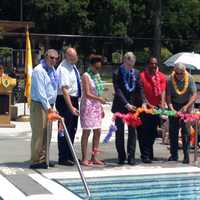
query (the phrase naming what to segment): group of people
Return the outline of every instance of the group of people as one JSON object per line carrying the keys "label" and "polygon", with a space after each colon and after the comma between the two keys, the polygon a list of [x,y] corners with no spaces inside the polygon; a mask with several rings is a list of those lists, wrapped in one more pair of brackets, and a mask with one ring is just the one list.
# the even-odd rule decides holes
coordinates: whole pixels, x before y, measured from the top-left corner
{"label": "group of people", "polygon": [[[197,98],[197,89],[194,81],[191,75],[186,71],[186,67],[184,64],[180,63],[175,64],[172,74],[167,78],[163,73],[159,71],[158,62],[155,57],[150,57],[150,58],[146,67],[140,74],[134,67],[137,57],[131,52],[127,52],[124,56],[123,64],[114,72],[113,79],[114,90],[115,92],[112,109],[113,113],[117,112],[126,113],[135,111],[137,107],[143,107],[144,109],[151,108],[159,109],[159,108],[186,113],[190,113]],[[138,139],[142,162],[146,163],[150,163],[155,159],[153,149],[153,145],[158,134],[157,132],[161,116],[143,112],[140,115],[142,125],[136,128],[128,126],[127,154],[126,154],[124,142],[124,122],[120,119],[116,119],[115,123],[117,128],[116,135],[116,147],[118,154],[118,164],[124,164],[127,158],[128,164],[133,165],[135,164],[136,133]],[[171,161],[178,161],[178,139],[179,131],[181,130],[183,146],[183,152],[184,156],[183,163],[189,163],[189,143],[190,123],[183,120],[176,116],[169,116],[169,123],[170,156],[167,160]]]}
{"label": "group of people", "polygon": [[[78,118],[80,116],[81,125],[83,132],[81,140],[82,154],[81,164],[87,166],[91,166],[94,164],[105,164],[96,158],[97,154],[93,153],[98,149],[101,130],[101,121],[104,116],[104,113],[102,105],[105,101],[102,96],[104,88],[103,83],[99,74],[102,64],[102,57],[98,55],[90,55],[90,66],[88,66],[87,71],[83,74],[81,82],[80,74],[76,66],[78,60],[78,56],[76,50],[70,47],[65,50],[65,58],[55,70],[59,57],[57,50],[51,49],[47,50],[44,58],[34,69],[32,73],[31,94],[30,112],[32,133],[31,148],[31,163],[30,168],[35,169],[53,167],[55,163],[49,162],[47,163],[47,150],[50,144],[50,139],[47,143],[47,136],[51,139],[51,126],[49,126],[47,130],[48,120],[48,113],[58,112],[60,116],[64,118],[64,122],[73,145],[75,136],[77,130]],[[70,166],[74,165],[74,159],[67,141],[63,132],[64,131],[62,123],[58,120],[58,164],[63,165]],[[91,155],[91,159],[88,160],[87,155],[87,150],[88,138],[92,129],[94,133],[93,138],[93,143]],[[80,108],[79,107],[79,99],[81,96]]]}
{"label": "group of people", "polygon": [[[48,113],[57,112],[63,118],[72,143],[73,144],[77,128],[79,115],[82,129],[81,145],[82,155],[80,162],[83,166],[104,165],[103,161],[97,159],[97,155],[101,131],[101,121],[104,116],[104,112],[102,104],[105,104],[105,99],[102,97],[104,89],[104,85],[99,72],[102,66],[102,56],[93,54],[89,58],[91,64],[87,67],[87,71],[83,73],[82,79],[76,65],[78,57],[76,50],[70,47],[65,50],[65,58],[55,70],[59,57],[57,50],[51,49],[47,50],[45,56],[33,70],[31,88],[30,121],[32,130],[31,151],[31,169],[54,167],[54,163],[47,161],[47,150],[51,142],[45,138],[51,138],[51,125],[47,130],[48,120]],[[164,74],[159,71],[158,62],[154,56],[150,58],[147,66],[144,71],[140,72],[134,68],[136,57],[131,51],[124,54],[123,62],[113,73],[113,77],[114,97],[112,107],[112,113],[120,112],[122,113],[135,112],[137,107],[150,108],[168,108],[172,110],[190,113],[197,96],[196,87],[191,75],[187,72],[184,64],[179,63],[175,65],[174,70],[168,80]],[[128,131],[127,154],[125,148],[125,125],[121,119],[116,119],[115,123],[117,128],[115,143],[118,155],[118,164],[125,164],[126,159],[130,165],[135,165],[135,157],[136,141],[138,137],[142,163],[151,163],[154,159],[153,146],[157,133],[157,128],[160,122],[160,116],[156,115],[152,115],[144,112],[141,116],[142,125],[136,128],[128,126]],[[171,155],[168,160],[178,160],[178,134],[180,127],[182,131],[184,159],[182,163],[189,163],[189,128],[188,124],[177,117],[170,117],[169,121],[170,151]],[[62,122],[58,121],[58,164],[63,165],[70,166],[74,165],[74,159],[69,146],[63,132]],[[91,131],[93,131],[91,158],[88,158],[88,139]]]}

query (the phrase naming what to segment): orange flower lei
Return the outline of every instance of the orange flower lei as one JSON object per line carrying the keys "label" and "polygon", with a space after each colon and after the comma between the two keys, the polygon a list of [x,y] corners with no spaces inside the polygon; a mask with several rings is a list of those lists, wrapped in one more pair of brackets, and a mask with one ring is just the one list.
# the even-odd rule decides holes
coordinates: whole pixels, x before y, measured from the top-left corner
{"label": "orange flower lei", "polygon": [[185,71],[184,76],[184,80],[183,78],[184,82],[184,86],[182,90],[179,89],[176,82],[175,77],[175,72],[172,72],[172,81],[175,91],[178,95],[183,95],[186,91],[189,85],[189,76],[188,72]]}

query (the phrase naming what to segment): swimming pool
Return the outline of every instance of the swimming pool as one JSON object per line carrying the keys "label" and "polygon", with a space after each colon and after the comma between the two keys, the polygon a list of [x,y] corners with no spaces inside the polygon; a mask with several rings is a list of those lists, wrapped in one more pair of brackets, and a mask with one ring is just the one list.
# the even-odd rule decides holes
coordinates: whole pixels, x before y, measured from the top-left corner
{"label": "swimming pool", "polygon": [[[188,200],[186,199],[195,200],[200,200],[200,173],[171,173],[169,174],[140,175],[121,176],[109,177],[87,178],[87,182],[89,186],[92,196],[91,200],[137,200]],[[79,179],[57,179],[57,181],[73,192],[77,194],[82,197],[86,197],[84,195],[85,193],[82,185]]]}

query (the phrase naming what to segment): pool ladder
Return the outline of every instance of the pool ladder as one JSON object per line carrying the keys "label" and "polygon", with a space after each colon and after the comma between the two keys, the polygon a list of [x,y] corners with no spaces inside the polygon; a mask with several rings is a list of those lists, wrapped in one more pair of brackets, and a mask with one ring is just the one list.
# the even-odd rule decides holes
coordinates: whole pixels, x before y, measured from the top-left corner
{"label": "pool ladder", "polygon": [[[91,196],[91,194],[88,187],[87,183],[82,170],[75,151],[73,145],[69,136],[69,134],[65,125],[64,120],[62,117],[61,120],[60,120],[64,128],[64,135],[70,148],[72,154],[77,167],[79,173],[85,190],[87,195],[87,197],[83,199],[90,200]],[[46,162],[49,167],[49,151],[48,146],[50,145],[45,145],[47,146],[46,153],[47,151]],[[48,122],[48,129],[46,130],[51,131],[52,129],[52,122]],[[47,139],[46,137],[47,142],[50,142],[49,134],[47,134]]]}

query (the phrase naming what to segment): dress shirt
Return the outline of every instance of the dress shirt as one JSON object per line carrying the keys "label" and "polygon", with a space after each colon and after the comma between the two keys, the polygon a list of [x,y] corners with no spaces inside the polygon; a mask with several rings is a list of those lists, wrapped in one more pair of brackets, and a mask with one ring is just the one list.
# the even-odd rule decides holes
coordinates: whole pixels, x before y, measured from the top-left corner
{"label": "dress shirt", "polygon": [[57,69],[58,78],[59,80],[59,84],[58,95],[63,95],[62,88],[62,87],[66,87],[68,88],[68,92],[70,96],[74,97],[78,97],[78,87],[76,74],[74,68],[76,69],[78,75],[79,81],[80,79],[80,75],[75,65],[73,64],[68,63],[66,59],[64,59],[60,64]]}
{"label": "dress shirt", "polygon": [[[57,93],[58,85],[57,87],[53,87],[52,83],[46,71],[41,64],[38,64],[34,69],[32,74],[31,91],[31,99],[34,101],[41,103],[45,110],[47,110],[52,107],[50,105],[55,103],[57,95]],[[55,70],[54,68],[53,70]]]}

